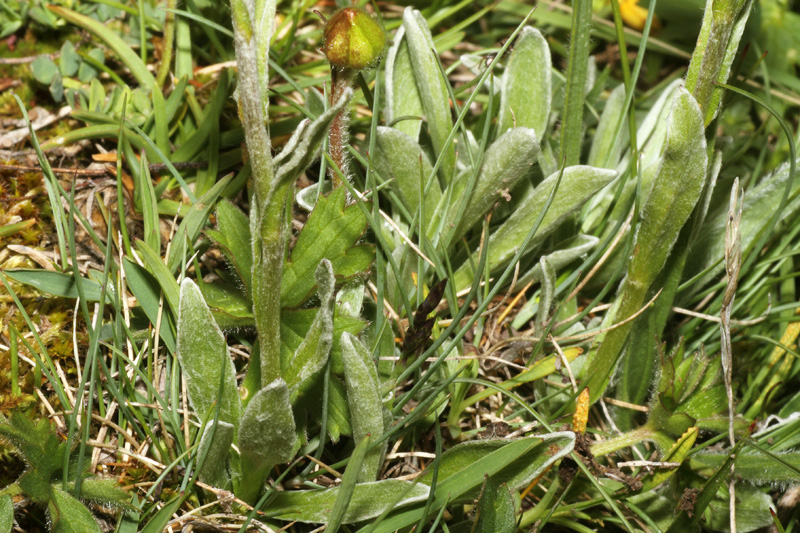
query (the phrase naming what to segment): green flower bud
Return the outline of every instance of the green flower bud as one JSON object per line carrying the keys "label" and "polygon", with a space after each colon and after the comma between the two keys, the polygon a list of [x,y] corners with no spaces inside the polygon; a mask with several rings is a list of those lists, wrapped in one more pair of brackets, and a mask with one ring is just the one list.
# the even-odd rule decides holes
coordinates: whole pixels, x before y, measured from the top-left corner
{"label": "green flower bud", "polygon": [[362,69],[369,67],[377,61],[383,53],[386,45],[386,35],[380,24],[372,17],[362,10],[352,7],[347,7],[338,11],[327,21],[324,31],[324,42],[323,51],[331,65],[339,68]]}

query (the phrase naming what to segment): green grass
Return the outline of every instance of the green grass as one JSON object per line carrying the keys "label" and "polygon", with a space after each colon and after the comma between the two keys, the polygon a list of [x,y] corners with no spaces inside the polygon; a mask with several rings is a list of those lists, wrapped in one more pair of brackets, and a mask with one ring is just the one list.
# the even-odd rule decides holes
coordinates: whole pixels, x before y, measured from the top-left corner
{"label": "green grass", "polygon": [[[73,107],[71,120],[28,136],[41,175],[0,165],[0,345],[0,428],[6,440],[1,458],[0,529],[13,517],[24,531],[93,530],[92,515],[122,531],[160,531],[203,520],[231,529],[313,531],[325,522],[331,531],[553,531],[727,530],[733,506],[739,532],[775,526],[792,532],[799,513],[780,497],[800,479],[798,370],[798,188],[795,171],[798,92],[795,62],[774,57],[800,48],[792,34],[790,7],[768,0],[748,17],[749,2],[726,0],[701,28],[702,2],[653,2],[642,29],[633,29],[629,2],[537,5],[437,1],[417,14],[394,5],[381,12],[390,47],[378,66],[332,80],[353,87],[352,99],[330,109],[331,70],[320,53],[323,25],[308,2],[280,3],[274,33],[269,2],[260,27],[245,15],[246,6],[187,1],[165,17],[164,5],[138,0],[124,5],[95,1],[51,8],[6,1],[0,10],[13,15],[0,29],[19,38],[18,55],[61,49],[61,55],[23,67],[0,64],[0,79],[22,72],[21,100],[0,99],[3,116],[20,118],[32,104]],[[56,168],[86,168],[97,145],[114,152],[106,176],[70,175]],[[744,188],[742,220],[728,230],[733,183]],[[330,127],[349,138],[341,155],[326,153]],[[0,152],[3,165],[28,165],[23,152]],[[328,174],[343,182],[332,194],[322,185]],[[351,110],[347,126],[334,118],[338,109]],[[719,352],[730,353],[730,381]],[[574,433],[584,415],[589,428]]]}

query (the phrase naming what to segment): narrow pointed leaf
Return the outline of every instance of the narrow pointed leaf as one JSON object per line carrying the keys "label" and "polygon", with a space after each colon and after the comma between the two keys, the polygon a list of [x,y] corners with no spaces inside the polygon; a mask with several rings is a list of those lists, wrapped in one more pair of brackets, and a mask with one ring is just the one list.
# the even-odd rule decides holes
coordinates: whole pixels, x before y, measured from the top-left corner
{"label": "narrow pointed leaf", "polygon": [[[376,367],[368,351],[358,339],[345,332],[341,338],[345,381],[354,439],[360,443],[368,434],[376,438],[384,433],[384,408],[380,392]],[[376,480],[382,465],[387,443],[387,441],[369,451],[362,462],[359,480],[363,482]]]}
{"label": "narrow pointed leaf", "polygon": [[[616,171],[585,166],[565,167],[561,183],[549,208],[537,232],[531,240],[529,247],[534,247],[538,244],[595,193],[610,182],[616,175]],[[507,220],[491,235],[489,243],[489,268],[493,270],[503,266],[512,258],[530,230],[531,221],[535,220],[545,205],[552,189],[560,176],[556,173],[547,178],[522,200],[520,204]],[[473,275],[471,265],[466,262],[454,275],[457,289],[461,290],[471,284]]]}
{"label": "narrow pointed leaf", "polygon": [[291,395],[295,397],[297,391],[326,365],[331,349],[333,338],[333,316],[332,303],[334,291],[334,278],[332,264],[326,259],[322,259],[315,273],[320,301],[320,306],[316,316],[308,332],[298,348],[288,366],[283,373]]}
{"label": "narrow pointed leaf", "polygon": [[[445,504],[468,502],[477,497],[486,476],[498,484],[505,483],[510,490],[517,490],[524,487],[562,457],[573,450],[576,435],[571,432],[560,432],[514,440],[499,439],[493,440],[471,441],[457,445],[444,453],[440,460],[435,496],[428,509],[434,513]],[[388,533],[411,525],[424,518],[425,506],[417,506],[409,509],[397,511],[389,515],[374,531],[378,533]],[[420,483],[429,483],[432,477],[431,471],[421,477]]]}
{"label": "narrow pointed leaf", "polygon": [[342,478],[340,489],[337,495],[326,530],[330,530],[331,533],[336,533],[344,518],[347,509],[350,505],[357,482],[361,476],[363,462],[371,441],[369,434],[358,442],[355,449],[349,458],[347,470]]}
{"label": "narrow pointed leaf", "polygon": [[[449,103],[449,95],[439,67],[436,51],[431,34],[425,19],[419,11],[407,6],[403,15],[403,25],[416,84],[436,155],[444,158],[439,173],[447,181],[451,180],[455,162],[455,148],[452,143],[445,149],[445,142],[453,126]],[[404,94],[396,96],[402,98]]]}
{"label": "narrow pointed leaf", "polygon": [[[453,240],[459,239],[473,226],[505,195],[530,172],[538,156],[540,149],[535,130],[528,128],[518,127],[504,133],[490,146],[485,155],[483,164],[465,211],[453,234]],[[457,206],[461,203],[464,186],[463,181],[454,184],[452,202]],[[451,207],[451,211],[455,211],[456,207]]]}
{"label": "narrow pointed leaf", "polygon": [[[342,523],[347,524],[365,521],[377,517],[394,503],[393,508],[400,508],[427,499],[429,491],[428,485],[393,479],[389,479],[368,483],[361,483],[356,485]],[[280,491],[270,503],[270,511],[275,512],[275,519],[308,523],[327,523],[341,487],[319,490]]]}
{"label": "narrow pointed leaf", "polygon": [[[628,268],[626,281],[613,308],[608,315],[616,322],[626,319],[638,311],[645,302],[645,295],[665,264],[683,226],[693,210],[703,189],[707,166],[706,142],[702,115],[696,101],[685,88],[678,88],[667,125],[667,140],[662,163],[642,212],[640,225],[636,233],[633,251]],[[602,395],[619,358],[633,322],[629,322],[613,330],[600,340],[600,347],[591,353],[583,371],[594,402]]]}

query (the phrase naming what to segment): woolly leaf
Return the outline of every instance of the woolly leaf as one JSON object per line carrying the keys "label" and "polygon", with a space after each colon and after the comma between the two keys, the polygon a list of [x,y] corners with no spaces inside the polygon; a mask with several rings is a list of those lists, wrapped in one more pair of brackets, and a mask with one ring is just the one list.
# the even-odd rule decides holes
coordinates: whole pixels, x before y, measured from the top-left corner
{"label": "woolly leaf", "polygon": [[238,426],[241,409],[236,380],[236,372],[223,334],[217,325],[197,285],[187,278],[182,281],[178,325],[177,354],[181,363],[182,373],[187,385],[190,400],[200,419],[213,415],[215,404],[219,401],[219,420]]}
{"label": "woolly leaf", "polygon": [[[401,508],[416,502],[427,500],[429,489],[427,485],[392,479],[356,484],[347,509],[342,520],[344,524],[359,522],[377,517],[389,508]],[[327,523],[341,487],[319,490],[283,491],[277,493],[270,503],[270,511],[275,513],[274,518],[281,520],[308,523]]]}
{"label": "woolly leaf", "polygon": [[[466,208],[454,232],[453,239],[457,240],[482,218],[494,205],[497,201],[529,173],[538,156],[540,149],[535,130],[528,128],[518,127],[504,133],[489,147],[484,156],[484,161]],[[451,216],[455,213],[461,203],[466,179],[455,182],[452,197]]]}
{"label": "woolly leaf", "polygon": [[548,121],[551,101],[551,74],[552,64],[550,51],[546,40],[538,30],[526,26],[519,33],[501,81],[501,101],[498,122],[498,132],[502,134],[514,127],[532,128],[540,139],[543,135]]}
{"label": "woolly leaf", "polygon": [[285,377],[292,399],[296,397],[299,388],[321,370],[327,362],[333,339],[333,318],[332,303],[334,291],[334,277],[331,262],[326,259],[322,259],[315,273],[320,301],[320,306],[308,332],[294,353],[286,368],[282,372]]}
{"label": "woolly leaf", "polygon": [[289,390],[285,382],[279,378],[260,390],[249,402],[242,416],[238,440],[241,460],[242,478],[240,488],[241,498],[248,502],[254,502],[264,483],[270,469],[277,464],[288,461],[292,456],[296,439],[295,423],[290,402]]}
{"label": "woolly leaf", "polygon": [[[386,416],[381,396],[376,366],[369,352],[357,338],[345,332],[341,339],[345,382],[353,432],[353,437],[357,443],[371,434],[373,438],[379,437],[386,429],[385,424]],[[358,479],[363,482],[376,480],[380,470],[388,442],[384,441],[381,445],[373,447],[365,456]]]}

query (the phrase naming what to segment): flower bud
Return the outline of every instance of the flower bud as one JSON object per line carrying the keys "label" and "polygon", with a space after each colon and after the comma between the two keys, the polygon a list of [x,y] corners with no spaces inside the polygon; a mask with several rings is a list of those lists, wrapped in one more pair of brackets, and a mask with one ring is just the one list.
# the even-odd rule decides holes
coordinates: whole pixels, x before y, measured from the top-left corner
{"label": "flower bud", "polygon": [[369,67],[377,61],[383,53],[386,43],[386,35],[380,24],[372,17],[362,10],[352,7],[347,7],[338,11],[327,21],[324,31],[324,43],[323,50],[331,65],[339,68],[362,69]]}

